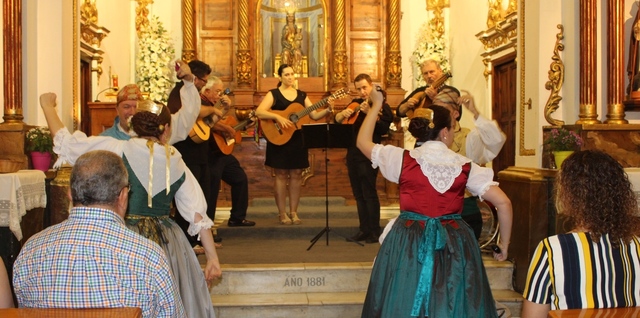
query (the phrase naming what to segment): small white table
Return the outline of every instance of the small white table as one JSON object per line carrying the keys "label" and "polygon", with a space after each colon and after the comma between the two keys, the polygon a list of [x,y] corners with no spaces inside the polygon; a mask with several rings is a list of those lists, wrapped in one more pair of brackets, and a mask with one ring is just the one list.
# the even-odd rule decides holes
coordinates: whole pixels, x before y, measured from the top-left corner
{"label": "small white table", "polygon": [[45,175],[43,171],[37,170],[20,170],[19,172],[0,174],[0,227],[8,227],[19,241],[23,239],[22,231],[20,226],[21,218],[25,215],[27,211],[36,208],[45,208],[47,203],[45,184]]}

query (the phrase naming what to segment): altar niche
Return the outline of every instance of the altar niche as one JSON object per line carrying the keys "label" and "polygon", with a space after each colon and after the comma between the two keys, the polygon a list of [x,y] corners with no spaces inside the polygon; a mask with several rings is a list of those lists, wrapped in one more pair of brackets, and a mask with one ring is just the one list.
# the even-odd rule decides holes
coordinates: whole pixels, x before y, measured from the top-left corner
{"label": "altar niche", "polygon": [[292,65],[297,77],[325,77],[325,39],[326,35],[324,7],[319,0],[312,0],[307,3],[285,7],[280,1],[273,2],[264,0],[259,10],[262,44],[261,52],[262,58],[258,60],[259,66],[258,70],[263,77],[276,77],[276,71],[280,64],[287,64]]}

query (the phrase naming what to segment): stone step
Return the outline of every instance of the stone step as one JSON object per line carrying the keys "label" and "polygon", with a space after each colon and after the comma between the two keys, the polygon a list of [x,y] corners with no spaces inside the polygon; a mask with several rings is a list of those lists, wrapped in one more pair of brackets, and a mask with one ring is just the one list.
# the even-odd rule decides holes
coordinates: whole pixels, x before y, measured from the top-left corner
{"label": "stone step", "polygon": [[[367,292],[333,292],[330,293],[269,294],[231,295],[212,295],[211,298],[218,318],[240,317],[251,318],[273,317],[284,318],[294,317],[299,318],[333,317],[348,318],[361,317],[362,306]],[[494,299],[498,302],[498,308],[506,308],[504,317],[520,317],[522,304],[521,295],[511,290],[493,290]]]}
{"label": "stone step", "polygon": [[[216,283],[211,290],[211,294],[252,294],[277,293],[275,294],[338,292],[362,292],[366,291],[371,273],[372,262],[354,262],[352,263],[309,263],[287,264],[244,264],[222,265],[223,278]],[[487,255],[484,259],[485,267],[489,280],[492,289],[511,289],[511,278],[513,267],[512,263],[490,260]]]}
{"label": "stone step", "polygon": [[[276,220],[278,216],[278,210],[276,206],[274,198],[253,198],[249,206],[247,212],[247,219],[253,220],[256,219],[271,219]],[[325,197],[301,197],[298,209],[298,215],[303,219],[308,219],[312,218],[325,219],[327,212],[327,202]],[[347,205],[345,197],[331,196],[328,200],[328,210],[330,219],[358,218],[356,205]],[[397,204],[394,205],[386,206],[381,206],[381,218],[390,218],[395,216],[400,212]],[[218,207],[216,210],[216,221],[225,221],[229,218],[230,212],[230,207]],[[289,210],[288,199],[285,207]]]}
{"label": "stone step", "polygon": [[[251,227],[228,227],[226,221],[221,222],[216,229],[216,234],[225,239],[230,238],[251,237],[257,239],[274,239],[297,238],[312,238],[326,227],[327,224],[325,219],[313,218],[308,218],[301,214],[298,214],[302,220],[302,224],[296,225],[281,225],[275,216],[267,219],[253,218],[246,218],[256,222],[256,225]],[[359,228],[359,222],[357,216],[350,218],[329,218],[329,226],[334,233],[346,237],[351,236],[358,232]],[[381,219],[380,223],[383,228],[389,221]]]}

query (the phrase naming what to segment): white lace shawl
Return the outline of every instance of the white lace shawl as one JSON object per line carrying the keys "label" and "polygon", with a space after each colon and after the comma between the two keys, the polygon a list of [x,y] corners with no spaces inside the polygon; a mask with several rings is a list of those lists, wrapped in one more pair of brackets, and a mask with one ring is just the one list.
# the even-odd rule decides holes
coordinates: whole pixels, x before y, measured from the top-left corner
{"label": "white lace shawl", "polygon": [[[430,141],[417,148],[410,151],[410,156],[416,160],[420,166],[423,173],[428,179],[430,183],[439,193],[443,193],[447,191],[462,171],[462,166],[467,163],[471,163],[471,169],[467,183],[467,189],[474,195],[481,196],[493,185],[498,185],[498,183],[493,181],[493,171],[488,168],[481,167],[475,164],[469,159],[450,150],[444,143],[437,141]],[[374,168],[379,167],[381,172],[386,179],[393,182],[398,183],[402,167],[404,149],[389,145],[375,145],[372,151],[372,165]]]}

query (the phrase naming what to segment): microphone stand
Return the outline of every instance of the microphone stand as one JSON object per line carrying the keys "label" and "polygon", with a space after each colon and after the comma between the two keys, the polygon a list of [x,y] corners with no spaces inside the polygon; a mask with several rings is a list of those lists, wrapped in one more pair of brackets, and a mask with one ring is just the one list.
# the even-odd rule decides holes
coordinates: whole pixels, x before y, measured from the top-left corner
{"label": "microphone stand", "polygon": [[116,92],[118,91],[118,87],[109,87],[99,92],[96,96],[95,102],[100,102],[99,98],[98,100],[99,95],[106,91],[110,90],[114,90],[112,91]]}

